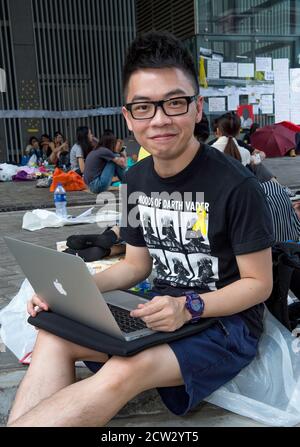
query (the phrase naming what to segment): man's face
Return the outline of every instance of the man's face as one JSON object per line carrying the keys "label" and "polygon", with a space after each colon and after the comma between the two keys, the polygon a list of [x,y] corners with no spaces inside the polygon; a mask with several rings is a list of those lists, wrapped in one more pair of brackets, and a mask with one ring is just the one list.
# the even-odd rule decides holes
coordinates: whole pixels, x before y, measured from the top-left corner
{"label": "man's face", "polygon": [[[151,153],[156,159],[169,160],[175,159],[185,152],[188,146],[195,143],[196,140],[193,134],[195,123],[200,121],[202,117],[202,98],[198,98],[189,105],[189,110],[186,114],[177,116],[167,116],[159,106],[153,119],[137,120],[133,119],[132,114],[123,107],[123,113],[129,129],[133,132],[139,144]],[[174,68],[165,68],[161,69],[147,69],[139,70],[133,73],[129,81],[126,102],[130,103],[138,101],[158,101],[183,96],[191,96],[195,95],[194,88],[192,82],[181,69]]]}

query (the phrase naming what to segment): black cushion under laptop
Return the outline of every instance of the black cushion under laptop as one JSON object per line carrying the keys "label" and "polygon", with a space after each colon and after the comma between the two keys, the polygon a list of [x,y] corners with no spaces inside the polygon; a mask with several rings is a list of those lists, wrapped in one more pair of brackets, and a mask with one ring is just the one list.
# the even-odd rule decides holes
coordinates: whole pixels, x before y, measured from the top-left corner
{"label": "black cushion under laptop", "polygon": [[94,350],[112,355],[127,356],[131,356],[143,350],[163,343],[167,343],[181,338],[191,336],[203,330],[216,323],[217,318],[208,318],[202,319],[198,322],[193,324],[188,324],[173,332],[159,332],[140,338],[131,341],[121,340],[94,329],[58,314],[50,311],[39,312],[36,317],[29,317],[28,322],[38,328],[43,329],[60,337],[77,344]]}

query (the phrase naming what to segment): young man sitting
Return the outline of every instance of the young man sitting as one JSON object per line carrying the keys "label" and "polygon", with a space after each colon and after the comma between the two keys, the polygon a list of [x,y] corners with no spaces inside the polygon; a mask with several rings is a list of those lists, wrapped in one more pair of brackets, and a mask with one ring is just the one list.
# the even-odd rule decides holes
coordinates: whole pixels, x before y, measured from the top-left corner
{"label": "young man sitting", "polygon": [[[101,291],[129,288],[148,277],[152,270],[153,258],[160,260],[164,268],[156,261],[155,298],[132,312],[132,316],[142,318],[149,328],[159,331],[172,331],[205,317],[218,317],[217,323],[196,335],[147,349],[131,357],[111,356],[76,345],[40,329],[29,369],[19,388],[9,421],[10,426],[103,426],[132,398],[145,390],[157,388],[166,406],[177,415],[183,415],[198,405],[200,401],[231,379],[256,356],[258,342],[262,331],[263,303],[271,293],[272,279],[271,246],[273,242],[270,216],[262,190],[253,175],[238,162],[215,149],[199,143],[193,134],[195,125],[202,117],[202,98],[198,96],[197,74],[191,56],[179,40],[168,34],[153,32],[139,37],[133,42],[128,52],[123,74],[125,104],[123,111],[129,130],[133,131],[138,142],[153,155],[130,169],[127,175],[128,208],[121,230],[121,237],[127,242],[126,259],[93,277]],[[91,378],[75,383],[74,362],[80,360],[105,363]],[[49,308],[35,295],[27,306],[31,315],[36,315],[36,305],[42,310]],[[138,210],[132,202],[132,191],[138,199]],[[137,222],[131,222],[132,215],[137,216]],[[193,238],[202,242],[190,244]]]}

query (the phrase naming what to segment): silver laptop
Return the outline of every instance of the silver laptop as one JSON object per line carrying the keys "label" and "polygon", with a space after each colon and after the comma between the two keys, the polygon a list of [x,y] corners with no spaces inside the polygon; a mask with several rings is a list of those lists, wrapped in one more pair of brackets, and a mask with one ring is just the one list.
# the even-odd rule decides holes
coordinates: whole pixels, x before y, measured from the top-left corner
{"label": "silver laptop", "polygon": [[130,317],[129,312],[134,309],[141,303],[146,303],[147,300],[125,291],[117,290],[109,292],[101,293],[91,275],[84,261],[79,257],[11,238],[4,237],[5,241],[31,284],[36,294],[40,296],[49,306],[52,311],[79,322],[119,339],[128,341],[154,334],[152,330],[148,329],[142,320]]}

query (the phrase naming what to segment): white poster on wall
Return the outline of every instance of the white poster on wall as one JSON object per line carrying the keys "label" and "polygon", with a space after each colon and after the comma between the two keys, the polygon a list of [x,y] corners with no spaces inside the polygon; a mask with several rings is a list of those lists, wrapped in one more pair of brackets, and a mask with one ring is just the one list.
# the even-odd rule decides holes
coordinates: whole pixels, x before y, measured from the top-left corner
{"label": "white poster on wall", "polygon": [[208,60],[207,63],[207,78],[210,79],[219,79],[220,77],[220,65],[219,61],[215,60]]}
{"label": "white poster on wall", "polygon": [[268,81],[274,81],[274,71],[266,71],[265,74],[265,80]]}
{"label": "white poster on wall", "polygon": [[226,110],[226,108],[225,97],[211,97],[213,98],[208,98],[209,110],[209,112],[225,112]]}
{"label": "white poster on wall", "polygon": [[272,58],[270,57],[256,57],[256,71],[261,71],[265,72],[272,71]]}
{"label": "white poster on wall", "polygon": [[275,123],[285,120],[290,121],[290,98],[289,91],[290,93],[289,74],[289,58],[284,58],[280,59],[273,59],[274,79],[275,105]]}
{"label": "white poster on wall", "polygon": [[273,95],[261,95],[260,102],[260,106],[262,114],[273,114]]}
{"label": "white poster on wall", "polygon": [[239,105],[239,94],[237,93],[229,95],[228,94],[227,107],[228,111],[236,111]]}
{"label": "white poster on wall", "polygon": [[237,63],[225,62],[226,63],[221,63],[221,76],[224,77],[237,77],[238,73],[238,65]]}
{"label": "white poster on wall", "polygon": [[296,68],[294,69],[290,69],[290,98],[291,116],[290,120],[296,124],[300,124],[300,68]]}
{"label": "white poster on wall", "polygon": [[253,78],[254,76],[254,64],[252,63],[239,63],[238,66],[238,77],[241,78]]}

